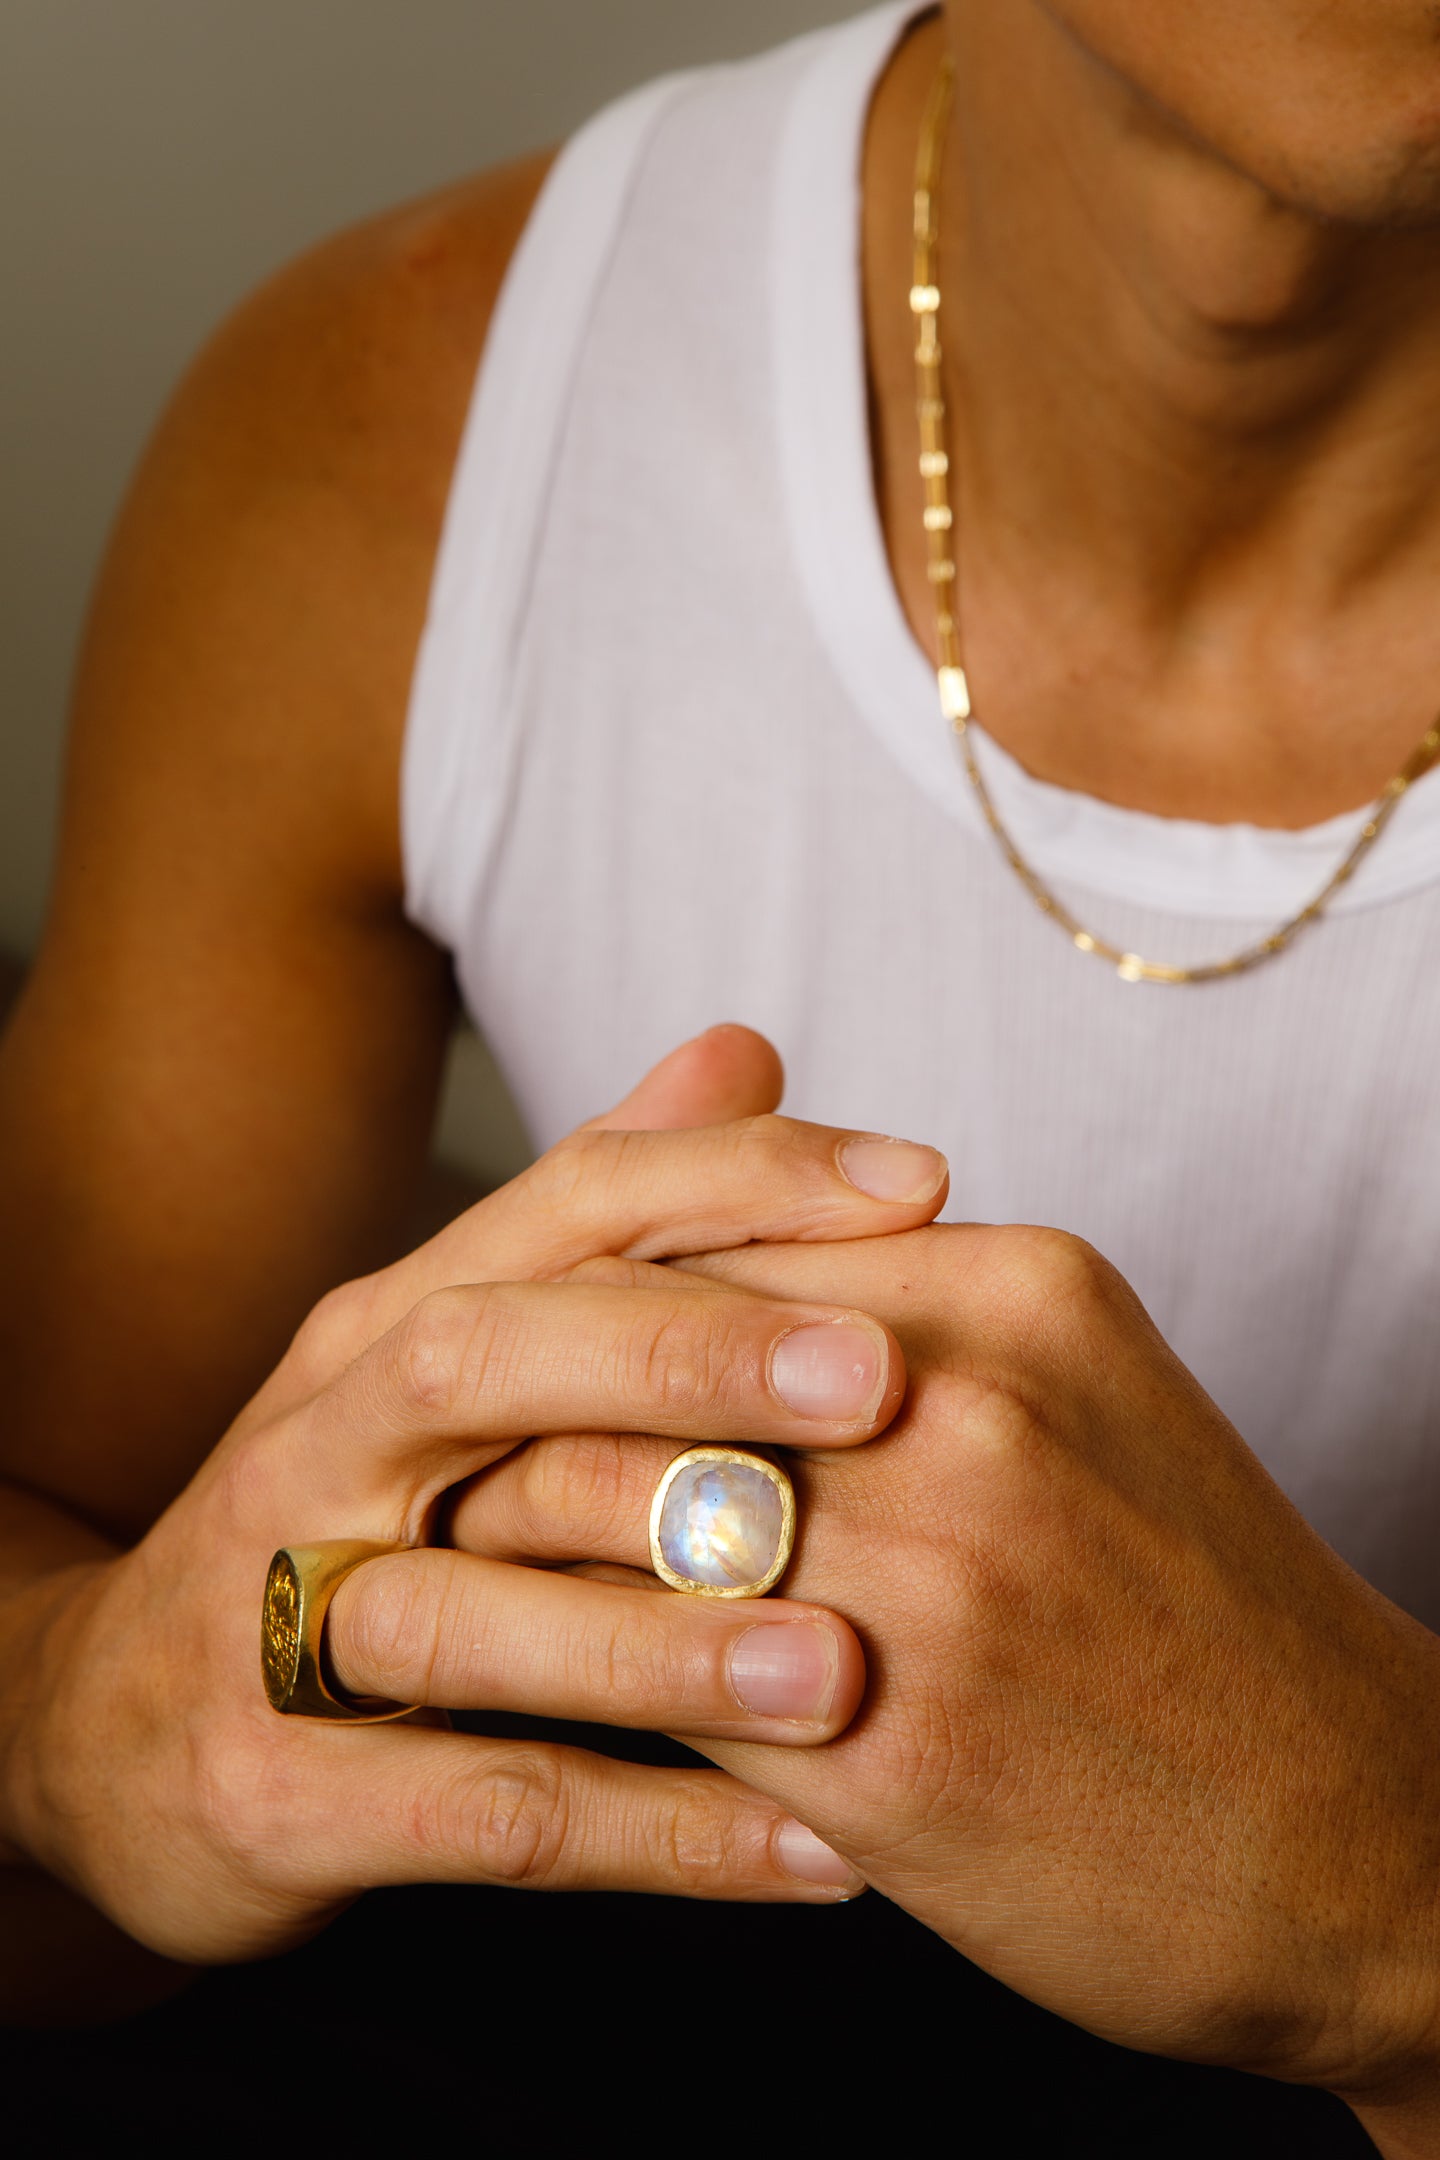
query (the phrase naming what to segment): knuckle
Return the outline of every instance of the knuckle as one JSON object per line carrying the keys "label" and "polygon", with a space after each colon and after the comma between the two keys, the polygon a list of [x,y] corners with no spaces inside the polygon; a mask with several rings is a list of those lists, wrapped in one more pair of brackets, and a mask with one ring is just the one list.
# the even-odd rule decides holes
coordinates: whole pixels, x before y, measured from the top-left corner
{"label": "knuckle", "polygon": [[988,1378],[969,1387],[957,1406],[956,1429],[966,1443],[965,1470],[973,1475],[978,1464],[984,1462],[991,1478],[1000,1464],[1019,1469],[1031,1462],[1038,1448],[1046,1444],[1045,1392],[1031,1375]]}
{"label": "knuckle", "polygon": [[236,1875],[256,1882],[267,1878],[274,1858],[285,1849],[290,1797],[285,1761],[270,1751],[258,1748],[244,1733],[224,1729],[220,1733],[190,1736],[189,1792],[192,1820],[202,1845],[221,1858]]}
{"label": "knuckle", "polygon": [[414,1414],[443,1421],[456,1410],[468,1384],[473,1387],[476,1368],[486,1362],[486,1352],[495,1335],[499,1301],[493,1288],[446,1288],[429,1293],[391,1330],[386,1380],[400,1401]]}
{"label": "knuckle", "polygon": [[518,1887],[542,1887],[556,1875],[569,1835],[569,1796],[558,1758],[534,1748],[517,1748],[491,1760],[470,1782],[460,1801],[461,1820],[456,1827],[459,1842],[484,1878]]}
{"label": "knuckle", "polygon": [[353,1590],[344,1607],[345,1665],[360,1673],[375,1694],[401,1701],[431,1700],[441,1644],[445,1637],[444,1596],[437,1596],[427,1568],[417,1567],[408,1554],[369,1560],[353,1577]]}
{"label": "knuckle", "polygon": [[1056,1229],[1025,1227],[1006,1230],[1002,1236],[1001,1260],[1007,1291],[1021,1320],[1033,1327],[1086,1319],[1113,1301],[1118,1275],[1098,1251],[1084,1239]]}
{"label": "knuckle", "polygon": [[748,1817],[739,1818],[733,1808],[725,1805],[708,1779],[698,1776],[687,1779],[673,1807],[653,1824],[647,1860],[656,1877],[691,1895],[713,1896],[758,1873],[755,1826]]}
{"label": "knuckle", "polygon": [[307,1404],[296,1411],[246,1434],[229,1436],[212,1456],[208,1467],[211,1496],[218,1520],[229,1532],[256,1530],[262,1538],[273,1526],[276,1485],[294,1458],[302,1434],[313,1421],[313,1408]]}
{"label": "knuckle", "polygon": [[577,1132],[566,1135],[543,1153],[522,1173],[521,1182],[536,1198],[552,1204],[562,1203],[584,1180],[586,1163],[593,1153],[590,1133]]}
{"label": "knuckle", "polygon": [[656,1296],[656,1310],[646,1310],[629,1337],[628,1395],[647,1406],[647,1414],[663,1424],[687,1427],[735,1392],[745,1364],[732,1330],[709,1309],[705,1300],[691,1295],[682,1300]]}
{"label": "knuckle", "polygon": [[578,1646],[582,1668],[574,1677],[579,1686],[595,1701],[608,1705],[615,1717],[653,1725],[684,1711],[696,1695],[714,1692],[705,1686],[708,1661],[703,1643],[675,1624],[672,1602],[641,1593],[641,1603],[630,1605],[616,1625],[591,1632]]}
{"label": "knuckle", "polygon": [[764,1150],[768,1152],[782,1151],[792,1143],[801,1129],[795,1121],[772,1112],[756,1114],[731,1121],[723,1130],[738,1151]]}
{"label": "knuckle", "polygon": [[525,1539],[543,1538],[542,1551],[564,1531],[583,1532],[586,1549],[604,1553],[633,1523],[638,1495],[624,1444],[617,1438],[602,1436],[579,1441],[555,1440],[532,1446],[527,1452],[519,1496],[519,1527]]}
{"label": "knuckle", "polygon": [[570,1285],[625,1289],[640,1289],[652,1287],[656,1278],[656,1266],[653,1262],[610,1254],[592,1254],[567,1266],[557,1278]]}
{"label": "knuckle", "polygon": [[538,1206],[563,1220],[592,1217],[598,1210],[602,1211],[618,1183],[633,1174],[637,1158],[650,1136],[616,1131],[580,1131],[567,1135],[541,1156],[525,1175]]}
{"label": "knuckle", "polygon": [[315,1389],[353,1360],[369,1338],[366,1324],[373,1304],[373,1278],[362,1278],[340,1284],[322,1296],[298,1328],[286,1362]]}
{"label": "knuckle", "polygon": [[735,1121],[724,1129],[739,1169],[748,1177],[753,1177],[757,1171],[790,1175],[813,1172],[815,1167],[814,1128],[774,1113],[764,1113]]}

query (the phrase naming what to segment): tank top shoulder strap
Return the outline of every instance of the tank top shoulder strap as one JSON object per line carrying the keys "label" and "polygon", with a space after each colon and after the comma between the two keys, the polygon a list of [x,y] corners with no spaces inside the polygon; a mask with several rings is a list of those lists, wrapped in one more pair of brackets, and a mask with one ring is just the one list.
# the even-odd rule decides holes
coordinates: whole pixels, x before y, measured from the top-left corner
{"label": "tank top shoulder strap", "polygon": [[[565,579],[598,580],[639,618],[656,558],[641,554],[595,488],[616,486],[616,447],[631,451],[637,466],[666,455],[642,400],[658,369],[684,374],[693,444],[726,428],[729,463],[749,469],[773,464],[776,378],[794,376],[773,346],[771,288],[788,289],[803,258],[822,257],[842,341],[859,353],[853,190],[858,136],[872,83],[920,0],[888,3],[745,60],[664,77],[606,108],[568,143],[549,172],[510,265],[493,316],[452,485],[411,694],[402,767],[402,833],[408,914],[442,945],[457,952],[484,911],[514,804],[528,770],[522,687],[538,646],[548,703],[577,699],[591,652],[580,649]],[[794,231],[777,206],[797,156],[815,166],[790,182],[815,217],[818,197],[834,196],[835,245],[817,253],[808,225]],[[684,556],[698,507],[669,499],[662,550]],[[559,531],[551,508],[562,497],[579,507],[580,533]],[[725,370],[753,393],[741,412],[726,404]],[[848,415],[858,460],[866,458],[863,403]],[[785,333],[802,353],[814,340],[788,307]],[[830,129],[794,123],[817,110]],[[585,475],[565,496],[567,471]]]}
{"label": "tank top shoulder strap", "polygon": [[477,814],[498,825],[507,795],[507,772],[515,754],[506,687],[569,398],[592,308],[620,230],[638,169],[663,112],[692,77],[678,73],[650,83],[602,111],[566,144],[549,173],[509,266],[494,312],[452,483],[411,692],[401,773],[401,823],[408,914],[441,943],[452,947],[466,906],[464,866],[487,859],[492,834],[475,830]]}

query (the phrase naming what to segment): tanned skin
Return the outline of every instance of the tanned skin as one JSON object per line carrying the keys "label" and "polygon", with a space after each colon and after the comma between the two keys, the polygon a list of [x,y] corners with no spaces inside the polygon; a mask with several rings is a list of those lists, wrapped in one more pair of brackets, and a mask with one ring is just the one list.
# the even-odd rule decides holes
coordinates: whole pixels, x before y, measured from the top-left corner
{"label": "tanned skin", "polygon": [[[54,923],[0,1063],[0,1206],[9,1232],[0,1313],[7,1384],[0,1687],[21,1685],[27,1643],[64,1567],[144,1528],[202,1460],[318,1294],[393,1251],[425,1140],[452,1002],[446,962],[403,922],[395,799],[405,704],[455,451],[495,292],[544,170],[537,159],[340,240],[273,284],[227,327],[181,392],[142,470],[101,583],[81,670]],[[958,335],[948,331],[966,658],[983,722],[1040,777],[1156,813],[1296,827],[1370,799],[1429,725],[1440,684],[1440,434],[1440,45],[1420,0],[1153,0],[956,0],[909,38],[879,88],[866,141],[864,267],[876,483],[896,584],[921,644],[931,639],[915,481],[907,285],[911,173],[921,108],[947,35],[960,65],[945,191],[942,286],[966,298]],[[1436,2151],[1434,2078],[1386,2153]]]}
{"label": "tanned skin", "polygon": [[[324,1290],[395,1255],[427,1142],[454,999],[447,959],[404,921],[396,808],[403,716],[454,459],[497,290],[550,160],[539,155],[341,237],[279,275],[224,326],[178,391],[125,501],[95,595],[77,681],[58,879],[48,936],[0,1051],[0,1333],[8,1382],[0,1514],[0,1586],[14,1593],[141,1531],[181,1488]],[[13,1950],[0,1973],[0,2017],[71,2017],[132,2007],[184,1978],[45,1877],[0,1870],[0,1928]],[[25,1599],[6,1606],[0,1644],[24,1639]],[[69,1347],[83,1314],[84,1359]]]}
{"label": "tanned skin", "polygon": [[[403,920],[397,810],[400,735],[448,486],[493,299],[548,162],[538,157],[342,237],[281,275],[225,326],[184,383],[138,473],[100,579],[80,665],[54,917],[0,1061],[0,1213],[7,1225],[0,1289],[9,1373],[5,1472],[122,1537],[153,1520],[283,1350],[300,1317],[331,1284],[393,1257],[425,1149],[454,1001],[446,958]],[[87,1324],[84,1367],[48,1354],[80,1310]]]}
{"label": "tanned skin", "polygon": [[[454,457],[496,292],[548,163],[541,156],[340,237],[275,280],[227,324],[184,383],[139,471],[103,569],[81,660],[53,922],[0,1063],[0,1206],[12,1233],[0,1263],[9,1396],[4,1470],[109,1532],[139,1530],[179,1487],[325,1287],[393,1253],[425,1145],[453,1002],[446,963],[402,917],[396,786],[406,702]],[[1161,261],[1123,185],[1111,86],[1068,18],[1131,17],[1111,0],[1073,9],[955,7],[950,28],[966,76],[1000,86],[956,111],[942,263],[951,290],[984,295],[950,339],[967,661],[985,724],[1040,777],[1159,813],[1297,826],[1365,802],[1429,725],[1440,682],[1434,404],[1440,385],[1440,279],[1429,225],[1358,241],[1162,144],[1159,210],[1203,194],[1213,245]],[[907,270],[914,141],[943,33],[931,17],[906,41],[878,90],[867,141],[864,275],[877,489],[897,585],[920,643],[934,641],[914,470]],[[1142,263],[1132,283],[1092,275],[1095,227]],[[88,1321],[84,1368],[56,1352],[77,1309]],[[1359,378],[1362,425],[1338,427]],[[1292,484],[1307,456],[1322,481]],[[1033,212],[1016,236],[1013,195]]]}

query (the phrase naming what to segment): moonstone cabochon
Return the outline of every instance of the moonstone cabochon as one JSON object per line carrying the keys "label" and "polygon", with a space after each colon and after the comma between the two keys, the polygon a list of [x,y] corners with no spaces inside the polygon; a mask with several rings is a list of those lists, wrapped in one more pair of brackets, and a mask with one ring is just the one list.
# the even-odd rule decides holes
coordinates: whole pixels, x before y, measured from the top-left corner
{"label": "moonstone cabochon", "polygon": [[778,1579],[788,1561],[793,1540],[794,1502],[788,1478],[772,1464],[730,1449],[704,1448],[691,1450],[671,1465],[657,1492],[651,1527],[652,1560],[658,1573],[674,1587],[720,1596],[760,1595]]}

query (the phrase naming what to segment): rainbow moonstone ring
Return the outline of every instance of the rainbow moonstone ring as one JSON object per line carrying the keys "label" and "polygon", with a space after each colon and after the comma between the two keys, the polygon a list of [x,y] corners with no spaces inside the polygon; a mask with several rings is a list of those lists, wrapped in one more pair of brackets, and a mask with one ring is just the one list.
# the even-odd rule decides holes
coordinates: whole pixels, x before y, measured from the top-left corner
{"label": "rainbow moonstone ring", "polygon": [[723,1598],[762,1597],[777,1584],[790,1561],[794,1540],[796,1516],[794,1490],[786,1473],[769,1461],[744,1451],[720,1446],[697,1446],[671,1461],[655,1489],[649,1524],[650,1557],[655,1573],[672,1588],[690,1594]]}

